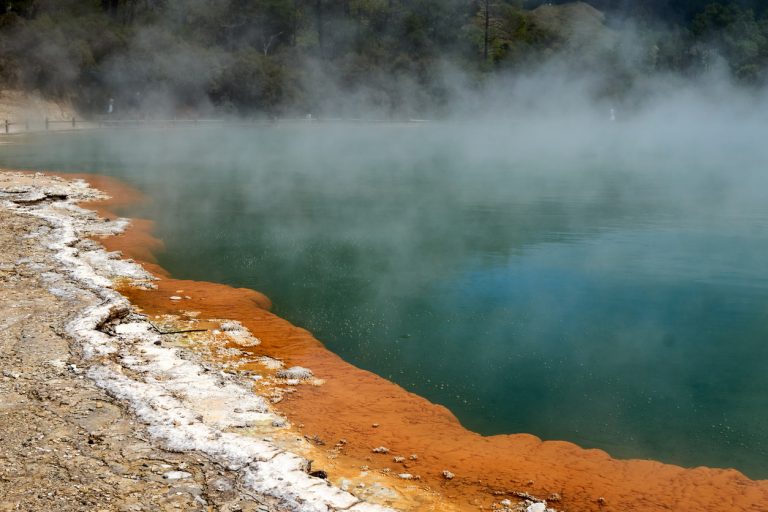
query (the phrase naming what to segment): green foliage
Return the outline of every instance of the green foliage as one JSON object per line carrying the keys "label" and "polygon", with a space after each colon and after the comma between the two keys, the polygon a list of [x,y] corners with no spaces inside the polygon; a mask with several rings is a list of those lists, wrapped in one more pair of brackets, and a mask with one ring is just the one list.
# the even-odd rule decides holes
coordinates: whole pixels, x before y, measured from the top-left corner
{"label": "green foliage", "polygon": [[726,61],[737,79],[752,83],[761,82],[765,76],[765,69],[768,62],[768,19],[758,20],[751,9],[744,10],[734,5],[710,4],[693,19],[692,32],[698,43],[716,50]]}
{"label": "green foliage", "polygon": [[[690,0],[673,4],[660,0],[648,1],[632,11],[639,16],[668,15],[679,24],[640,24],[633,50],[624,43],[620,27],[586,4],[536,7],[536,2],[517,0],[110,0],[19,0],[5,3],[0,19],[0,80],[3,86],[38,90],[49,96],[68,96],[86,110],[101,112],[109,98],[115,98],[123,114],[145,115],[161,102],[172,110],[215,108],[243,113],[347,112],[357,101],[367,101],[386,115],[416,115],[420,111],[439,106],[447,94],[441,71],[447,64],[476,79],[503,70],[520,70],[554,56],[575,69],[599,71],[607,77],[606,91],[623,91],[644,74],[657,71],[697,74],[724,60],[737,80],[760,85],[768,78],[768,22],[763,11],[749,10],[750,0],[713,3]],[[616,13],[618,2],[594,0],[590,3]],[[329,100],[329,90],[341,91],[342,97]]]}
{"label": "green foliage", "polygon": [[278,106],[290,103],[296,93],[298,79],[290,73],[289,68],[276,59],[268,57],[261,52],[253,48],[245,48],[236,52],[230,64],[213,81],[211,87],[211,96],[216,102],[230,110],[246,113],[265,111],[270,114],[277,114],[279,110]]}
{"label": "green foliage", "polygon": [[553,46],[557,38],[557,34],[538,26],[532,16],[521,9],[511,5],[500,6],[498,19],[494,27],[492,42],[494,62],[498,63],[502,62],[527,63],[538,54],[537,50],[549,48]]}

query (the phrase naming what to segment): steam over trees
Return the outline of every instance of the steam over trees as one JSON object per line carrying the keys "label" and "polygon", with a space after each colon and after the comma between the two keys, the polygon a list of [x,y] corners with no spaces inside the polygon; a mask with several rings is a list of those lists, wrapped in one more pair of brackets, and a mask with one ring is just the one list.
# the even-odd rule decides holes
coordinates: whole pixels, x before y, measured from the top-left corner
{"label": "steam over trees", "polygon": [[[214,108],[243,113],[326,112],[332,115],[352,115],[356,103],[378,108],[380,115],[412,114],[438,108],[446,96],[445,70],[457,70],[476,83],[501,70],[515,72],[554,57],[577,69],[610,70],[604,94],[619,94],[644,73],[664,70],[693,75],[724,63],[738,80],[748,84],[764,84],[768,78],[768,21],[763,3],[756,0],[708,1],[703,0],[624,2],[617,0],[596,0],[560,5],[534,0],[19,0],[3,2],[0,18],[0,78],[3,86],[36,89],[47,95],[72,97],[83,109],[99,112],[110,96],[139,114],[161,104],[174,110]],[[631,29],[635,46],[630,53],[623,37]],[[326,93],[331,90],[344,92],[343,101]]]}

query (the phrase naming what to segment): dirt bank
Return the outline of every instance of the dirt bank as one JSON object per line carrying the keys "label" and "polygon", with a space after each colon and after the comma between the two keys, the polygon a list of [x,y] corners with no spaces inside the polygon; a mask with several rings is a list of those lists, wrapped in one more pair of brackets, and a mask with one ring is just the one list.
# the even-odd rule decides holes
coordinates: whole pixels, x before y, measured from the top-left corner
{"label": "dirt bank", "polygon": [[[613,459],[603,451],[582,449],[567,442],[544,442],[529,434],[483,437],[464,429],[449,411],[409,392],[384,379],[350,365],[328,351],[306,331],[292,325],[267,311],[268,301],[258,293],[217,284],[173,279],[155,261],[150,252],[162,244],[151,236],[151,223],[144,221],[134,223],[124,234],[103,240],[107,247],[143,261],[147,269],[161,277],[155,289],[121,288],[122,292],[145,312],[154,315],[182,315],[191,309],[205,318],[235,318],[261,340],[259,347],[241,347],[243,354],[235,357],[241,371],[257,371],[259,366],[248,361],[263,354],[284,360],[286,364],[311,368],[315,376],[325,383],[321,386],[299,386],[275,399],[278,408],[315,446],[315,464],[327,470],[332,481],[353,491],[369,485],[372,475],[378,475],[380,484],[399,494],[384,502],[409,510],[473,510],[531,505],[520,498],[528,496],[547,501],[557,509],[576,511],[768,511],[768,481],[752,481],[737,471],[704,468],[686,469],[653,461]],[[113,218],[110,209],[125,199],[136,200],[138,195],[111,180],[94,177],[92,183],[118,199],[92,205]]]}
{"label": "dirt bank", "polygon": [[21,122],[27,121],[38,123],[46,118],[52,121],[68,121],[77,116],[75,109],[69,101],[54,101],[45,99],[37,94],[14,90],[0,90],[0,121]]}

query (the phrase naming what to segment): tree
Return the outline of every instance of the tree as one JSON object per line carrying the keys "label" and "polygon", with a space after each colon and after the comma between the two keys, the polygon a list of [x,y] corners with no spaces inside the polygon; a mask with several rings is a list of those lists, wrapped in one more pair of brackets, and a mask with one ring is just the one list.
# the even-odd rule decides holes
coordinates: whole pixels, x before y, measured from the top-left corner
{"label": "tree", "polygon": [[486,62],[488,61],[488,51],[490,35],[490,0],[484,0],[484,38],[483,57],[483,61]]}
{"label": "tree", "polygon": [[733,5],[710,4],[693,19],[692,32],[702,55],[720,54],[727,61],[735,77],[743,81],[756,82],[763,79],[768,58],[768,19],[757,20],[752,9],[743,10]]}

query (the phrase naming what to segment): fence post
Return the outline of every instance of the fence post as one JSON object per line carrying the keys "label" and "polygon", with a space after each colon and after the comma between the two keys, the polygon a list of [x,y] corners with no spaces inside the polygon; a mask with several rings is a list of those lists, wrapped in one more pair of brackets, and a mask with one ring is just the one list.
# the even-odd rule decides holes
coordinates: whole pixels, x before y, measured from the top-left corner
{"label": "fence post", "polygon": [[72,127],[73,129],[76,128],[76,118],[77,117],[73,116],[72,121]]}
{"label": "fence post", "polygon": [[29,119],[25,120],[25,130],[28,131],[29,131],[29,120],[27,120]]}
{"label": "fence post", "polygon": [[9,132],[9,122],[6,118],[5,123],[5,133],[8,134]]}
{"label": "fence post", "polygon": [[49,119],[46,115],[45,120],[45,129],[46,131],[49,130]]}

